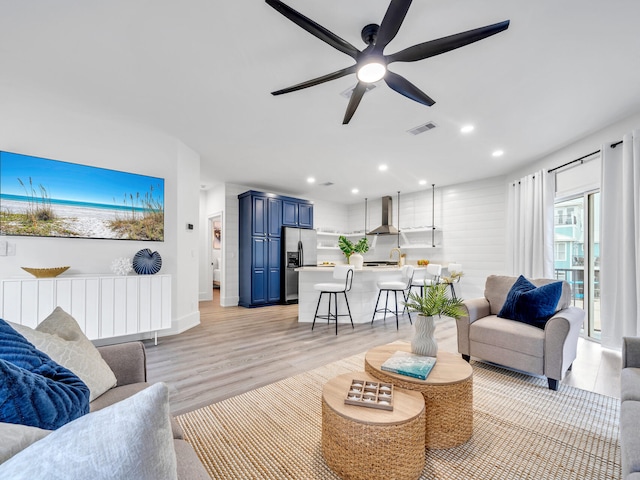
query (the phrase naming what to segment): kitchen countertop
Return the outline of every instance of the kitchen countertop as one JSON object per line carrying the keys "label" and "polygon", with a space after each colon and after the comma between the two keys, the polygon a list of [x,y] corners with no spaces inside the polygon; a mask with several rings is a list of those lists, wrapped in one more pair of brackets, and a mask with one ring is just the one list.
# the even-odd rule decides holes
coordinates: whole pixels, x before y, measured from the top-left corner
{"label": "kitchen countertop", "polygon": [[[380,266],[365,266],[361,269],[355,269],[354,272],[361,272],[394,271],[399,271],[401,267],[394,265],[384,265]],[[323,266],[314,266],[300,267],[295,269],[295,271],[302,271],[306,272],[319,271],[326,271],[334,267],[336,265],[325,265]],[[420,270],[424,267],[414,267],[416,271]]]}

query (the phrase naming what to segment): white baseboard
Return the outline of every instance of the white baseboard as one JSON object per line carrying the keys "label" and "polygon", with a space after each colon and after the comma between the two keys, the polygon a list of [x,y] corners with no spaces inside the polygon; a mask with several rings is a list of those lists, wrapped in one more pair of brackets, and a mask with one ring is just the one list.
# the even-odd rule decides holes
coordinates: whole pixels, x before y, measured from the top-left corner
{"label": "white baseboard", "polygon": [[166,336],[178,334],[183,332],[200,324],[200,311],[196,311],[189,314],[178,319],[173,319],[171,328],[159,332],[159,336]]}
{"label": "white baseboard", "polygon": [[221,306],[226,307],[234,306],[238,306],[239,298],[239,296],[236,296],[232,297],[227,297],[221,298],[220,303]]}
{"label": "white baseboard", "polygon": [[[173,319],[171,328],[157,331],[158,338],[179,334],[200,324],[200,313],[198,310],[178,319]],[[156,332],[147,332],[143,333],[110,338],[93,340],[94,345],[99,346],[116,344],[134,341],[151,340],[155,339]]]}
{"label": "white baseboard", "polygon": [[199,301],[212,301],[213,299],[213,292],[211,288],[210,290],[203,292],[199,292]]}

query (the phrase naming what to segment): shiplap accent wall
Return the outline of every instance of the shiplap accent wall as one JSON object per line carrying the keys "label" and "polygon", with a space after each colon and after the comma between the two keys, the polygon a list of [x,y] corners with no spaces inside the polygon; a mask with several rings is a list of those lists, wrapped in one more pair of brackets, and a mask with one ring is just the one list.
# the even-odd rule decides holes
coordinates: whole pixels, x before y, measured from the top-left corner
{"label": "shiplap accent wall", "polygon": [[[458,289],[464,298],[482,297],[486,278],[489,274],[503,274],[505,270],[506,224],[506,176],[493,178],[435,189],[435,211],[432,215],[432,190],[430,186],[423,191],[400,195],[400,210],[398,223],[397,202],[397,193],[392,194],[393,204],[393,224],[401,229],[431,226],[433,217],[435,225],[442,230],[442,240],[440,246],[433,248],[408,249],[404,251],[408,263],[415,264],[418,259],[427,259],[435,263],[461,263],[465,275]],[[365,255],[366,260],[387,260],[391,251],[397,244],[397,236],[378,236],[375,249]],[[367,200],[367,227],[372,230],[381,224],[381,198]],[[361,230],[364,224],[365,208],[364,202],[349,206],[349,230]],[[430,232],[408,234],[425,236],[425,240],[430,240]]]}
{"label": "shiplap accent wall", "polygon": [[506,229],[507,183],[506,177],[495,177],[490,179],[462,184],[444,188],[442,198],[442,218],[443,236],[442,259],[445,263],[461,263],[465,274],[457,290],[463,298],[474,298],[483,296],[486,277],[491,274],[505,274]]}
{"label": "shiplap accent wall", "polygon": [[[351,228],[349,220],[349,210],[346,205],[325,201],[320,201],[314,200],[314,227],[318,230],[340,232],[348,232]],[[318,262],[328,261],[331,262],[344,262],[345,258],[340,250],[336,248],[331,249],[323,248],[318,248]],[[318,238],[319,244],[332,244],[337,241],[337,236],[323,236],[320,234]]]}

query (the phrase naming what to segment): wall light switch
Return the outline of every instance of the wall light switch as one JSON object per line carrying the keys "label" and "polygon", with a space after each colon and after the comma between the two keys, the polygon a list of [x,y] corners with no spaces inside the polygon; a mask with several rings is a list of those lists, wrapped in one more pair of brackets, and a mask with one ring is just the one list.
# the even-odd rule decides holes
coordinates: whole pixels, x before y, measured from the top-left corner
{"label": "wall light switch", "polygon": [[6,255],[11,256],[15,256],[16,254],[16,244],[14,243],[8,243],[7,246],[7,251]]}
{"label": "wall light switch", "polygon": [[6,241],[0,241],[0,256],[5,256],[7,255],[8,247],[8,242]]}

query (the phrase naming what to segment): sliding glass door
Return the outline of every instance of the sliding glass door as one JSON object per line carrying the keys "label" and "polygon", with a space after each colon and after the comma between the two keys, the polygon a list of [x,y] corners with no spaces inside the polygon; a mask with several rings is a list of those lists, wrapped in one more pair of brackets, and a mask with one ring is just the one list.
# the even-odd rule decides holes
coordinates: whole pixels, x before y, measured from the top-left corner
{"label": "sliding glass door", "polygon": [[572,295],[572,304],[585,310],[587,314],[587,321],[584,327],[584,335],[590,338],[599,340],[601,334],[600,311],[599,266],[600,243],[599,239],[600,219],[600,191],[591,191],[580,195],[555,201],[554,237],[555,273],[557,279],[565,280],[570,284]]}

